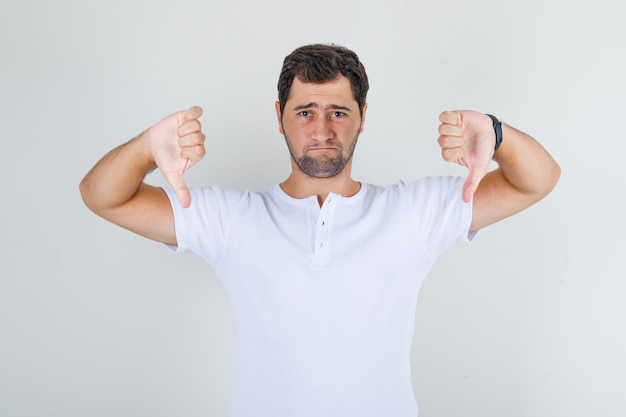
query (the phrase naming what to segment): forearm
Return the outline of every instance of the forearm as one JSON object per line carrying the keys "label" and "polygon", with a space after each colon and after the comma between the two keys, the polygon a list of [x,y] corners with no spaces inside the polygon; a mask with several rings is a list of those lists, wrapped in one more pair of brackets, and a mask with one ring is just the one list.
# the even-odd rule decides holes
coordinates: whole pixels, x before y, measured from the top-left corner
{"label": "forearm", "polygon": [[144,133],[109,152],[92,168],[80,183],[80,191],[85,204],[93,211],[97,213],[106,210],[116,208],[127,202],[136,194],[146,175],[157,167],[149,152]]}
{"label": "forearm", "polygon": [[503,140],[501,145],[494,155],[494,159],[498,164],[503,178],[517,191],[532,198],[537,201],[549,193],[555,186],[560,175],[560,167],[540,143],[530,136],[514,128],[503,123]]}

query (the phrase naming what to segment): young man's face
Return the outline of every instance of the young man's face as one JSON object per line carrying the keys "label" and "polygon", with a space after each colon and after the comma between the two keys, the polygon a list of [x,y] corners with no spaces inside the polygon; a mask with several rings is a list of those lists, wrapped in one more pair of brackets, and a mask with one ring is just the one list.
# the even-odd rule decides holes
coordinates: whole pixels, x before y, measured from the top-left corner
{"label": "young man's face", "polygon": [[295,168],[312,177],[327,178],[337,176],[351,161],[358,137],[363,128],[367,106],[365,106],[361,116],[358,104],[353,96],[350,81],[343,75],[336,79],[322,84],[304,83],[295,78],[291,87],[289,98],[285,104],[283,114],[280,114],[280,105],[276,102],[276,109],[280,131],[285,137]]}

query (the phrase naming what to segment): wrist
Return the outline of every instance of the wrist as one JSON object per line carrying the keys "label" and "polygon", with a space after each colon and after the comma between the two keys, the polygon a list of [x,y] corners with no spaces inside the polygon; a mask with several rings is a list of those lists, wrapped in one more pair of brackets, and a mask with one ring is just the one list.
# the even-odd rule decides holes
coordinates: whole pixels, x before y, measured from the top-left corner
{"label": "wrist", "polygon": [[131,140],[131,144],[135,146],[136,163],[147,173],[154,171],[157,167],[157,165],[150,135],[150,129],[143,132]]}

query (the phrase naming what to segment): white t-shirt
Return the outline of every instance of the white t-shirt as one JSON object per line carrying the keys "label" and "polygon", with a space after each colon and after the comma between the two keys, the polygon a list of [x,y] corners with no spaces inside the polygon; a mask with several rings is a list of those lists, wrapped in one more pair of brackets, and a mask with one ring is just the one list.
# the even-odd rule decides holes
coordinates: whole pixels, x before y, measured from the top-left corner
{"label": "white t-shirt", "polygon": [[237,380],[231,410],[231,417],[416,417],[417,410],[411,382],[410,354],[414,328],[415,306],[420,286],[437,257],[454,242],[469,241],[468,231],[471,220],[471,205],[461,200],[462,178],[437,177],[385,187],[363,184],[357,195],[346,197],[331,193],[320,209],[316,196],[300,199],[291,198],[277,185],[265,192],[233,191],[212,187],[192,189],[192,206],[184,210],[171,190],[167,190],[174,210],[178,251],[188,250],[203,258],[214,270],[223,283],[231,301],[237,326]]}

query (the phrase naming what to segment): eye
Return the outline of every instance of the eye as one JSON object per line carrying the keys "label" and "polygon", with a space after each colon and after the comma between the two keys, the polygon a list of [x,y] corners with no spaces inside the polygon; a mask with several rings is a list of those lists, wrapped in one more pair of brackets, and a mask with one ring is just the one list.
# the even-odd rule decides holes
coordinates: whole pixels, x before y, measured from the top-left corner
{"label": "eye", "polygon": [[345,116],[345,113],[340,111],[336,111],[331,113],[331,118],[341,118]]}
{"label": "eye", "polygon": [[298,113],[298,115],[302,117],[308,117],[312,114],[310,113],[312,112],[304,110]]}

